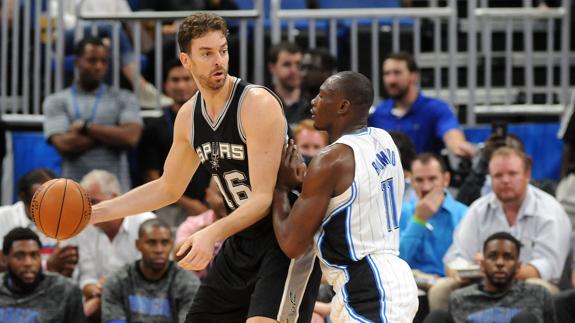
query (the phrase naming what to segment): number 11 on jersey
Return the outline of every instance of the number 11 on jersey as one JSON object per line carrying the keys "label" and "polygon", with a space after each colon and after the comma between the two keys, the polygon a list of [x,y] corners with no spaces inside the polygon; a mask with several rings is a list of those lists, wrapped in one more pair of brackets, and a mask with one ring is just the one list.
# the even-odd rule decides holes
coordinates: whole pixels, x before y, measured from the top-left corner
{"label": "number 11 on jersey", "polygon": [[387,224],[387,228],[388,232],[390,232],[398,228],[399,228],[397,210],[396,208],[395,197],[392,178],[389,178],[381,183],[381,189],[383,193],[383,197],[385,205],[385,211]]}

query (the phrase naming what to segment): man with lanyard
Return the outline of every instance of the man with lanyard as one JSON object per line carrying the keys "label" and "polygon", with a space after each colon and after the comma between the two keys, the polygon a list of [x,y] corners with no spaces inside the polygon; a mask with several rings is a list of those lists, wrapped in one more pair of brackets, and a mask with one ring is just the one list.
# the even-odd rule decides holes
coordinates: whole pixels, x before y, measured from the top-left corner
{"label": "man with lanyard", "polygon": [[[174,103],[170,106],[164,107],[163,116],[153,119],[146,123],[139,146],[139,165],[144,181],[148,182],[160,178],[164,164],[172,143],[175,117],[180,109],[194,94],[197,90],[196,84],[189,73],[182,65],[178,59],[169,62],[165,71],[164,82],[164,91],[167,96],[173,99]],[[157,213],[162,219],[172,226],[177,226],[183,222],[188,215],[197,215],[208,210],[204,202],[205,192],[210,182],[210,175],[204,168],[199,168],[193,177],[184,194],[175,205],[162,208]]]}
{"label": "man with lanyard", "polygon": [[106,170],[116,175],[120,180],[123,190],[131,188],[127,157],[125,151],[138,143],[141,134],[142,124],[137,101],[133,94],[125,90],[116,90],[103,83],[108,67],[108,50],[99,38],[86,37],[76,45],[76,67],[78,71],[78,78],[70,88],[48,96],[43,103],[45,119],[44,124],[44,136],[59,151],[63,158],[62,167],[62,177],[80,181],[85,174],[96,168]]}

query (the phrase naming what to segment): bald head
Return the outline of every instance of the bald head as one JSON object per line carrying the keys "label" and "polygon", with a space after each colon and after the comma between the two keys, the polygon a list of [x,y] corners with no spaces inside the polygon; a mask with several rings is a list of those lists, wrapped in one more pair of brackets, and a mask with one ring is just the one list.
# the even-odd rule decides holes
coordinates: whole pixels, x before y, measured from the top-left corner
{"label": "bald head", "polygon": [[333,88],[341,93],[344,98],[350,101],[354,111],[367,114],[373,102],[374,96],[374,92],[372,84],[370,80],[360,73],[348,71],[340,72],[330,77],[326,82],[332,82]]}

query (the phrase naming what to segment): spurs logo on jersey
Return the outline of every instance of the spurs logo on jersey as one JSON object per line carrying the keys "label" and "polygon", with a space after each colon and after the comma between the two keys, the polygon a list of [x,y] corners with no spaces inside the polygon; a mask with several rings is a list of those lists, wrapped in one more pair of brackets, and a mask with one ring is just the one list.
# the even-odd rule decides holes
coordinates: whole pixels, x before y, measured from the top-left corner
{"label": "spurs logo on jersey", "polygon": [[216,171],[219,166],[220,159],[228,159],[244,161],[245,157],[245,153],[244,146],[242,145],[233,144],[220,142],[206,142],[195,148],[202,164],[203,163],[209,162],[209,166]]}
{"label": "spurs logo on jersey", "polygon": [[204,100],[198,91],[192,100],[193,106],[193,123],[192,132],[190,136],[192,145],[196,152],[202,165],[211,173],[225,200],[228,211],[232,211],[247,201],[251,194],[249,175],[247,149],[245,135],[241,125],[241,108],[244,97],[248,90],[255,86],[236,78],[233,87],[232,92],[221,113],[216,120],[212,120],[207,113]]}

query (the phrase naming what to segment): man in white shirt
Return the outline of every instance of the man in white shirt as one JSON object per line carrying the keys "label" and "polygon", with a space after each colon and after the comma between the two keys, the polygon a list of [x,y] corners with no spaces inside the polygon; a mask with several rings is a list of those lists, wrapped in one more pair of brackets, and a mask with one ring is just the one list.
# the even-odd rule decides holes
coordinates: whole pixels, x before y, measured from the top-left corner
{"label": "man in white shirt", "polygon": [[554,197],[529,184],[531,172],[531,161],[521,150],[509,147],[501,147],[493,153],[489,163],[489,173],[491,177],[493,192],[480,198],[473,203],[454,232],[453,242],[443,259],[449,277],[438,283],[429,291],[430,309],[446,309],[449,292],[463,284],[453,264],[462,260],[467,262],[482,261],[482,242],[493,233],[500,231],[508,232],[521,242],[523,246],[520,258],[522,265],[517,274],[517,279],[540,284],[553,293],[559,291],[555,285],[560,278],[566,260],[570,245],[571,224],[564,210]]}
{"label": "man in white shirt", "polygon": [[[148,212],[137,215],[89,226],[77,237],[79,247],[80,257],[78,266],[79,272],[78,278],[80,287],[83,291],[86,300],[85,311],[87,316],[97,313],[100,305],[101,288],[107,276],[127,264],[132,263],[140,258],[140,252],[136,249],[135,242],[138,238],[138,229],[144,221],[156,217],[154,213]],[[110,199],[121,194],[119,180],[112,174],[102,170],[94,170],[84,176],[80,184],[86,191],[93,205],[102,201]]]}
{"label": "man in white shirt", "polygon": [[[46,271],[57,272],[67,277],[71,277],[78,261],[78,250],[74,244],[74,239],[58,244],[56,240],[48,237],[38,230],[32,220],[30,206],[32,198],[36,190],[45,182],[56,177],[51,170],[43,168],[37,168],[23,175],[18,182],[18,195],[20,200],[14,204],[0,207],[0,244],[2,243],[6,234],[16,227],[22,227],[31,229],[39,236],[42,246],[41,254],[42,258],[42,266]],[[0,272],[5,270],[3,257],[0,254]]]}

